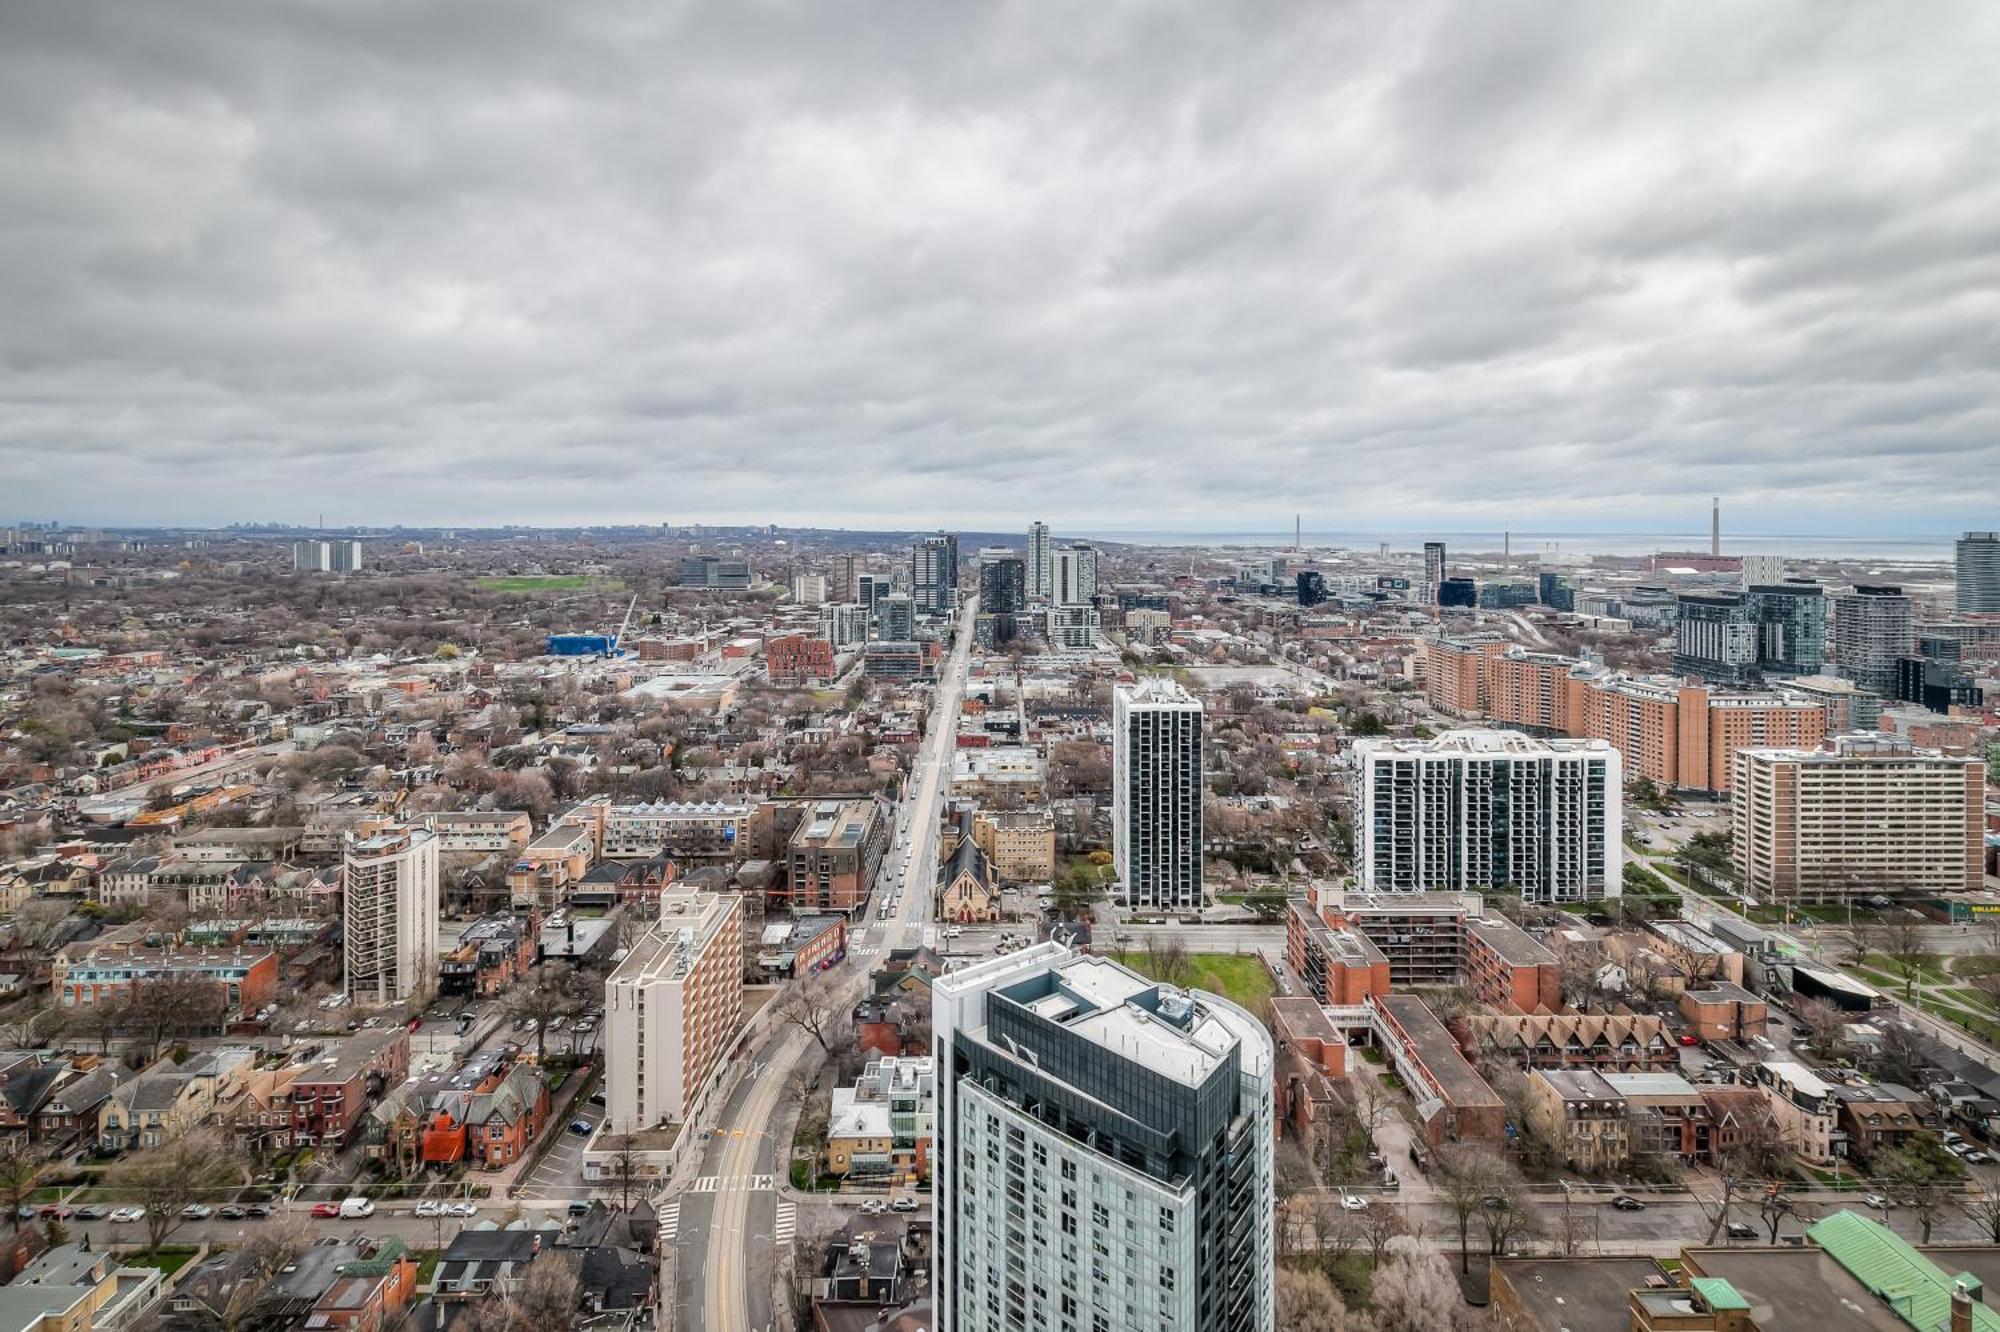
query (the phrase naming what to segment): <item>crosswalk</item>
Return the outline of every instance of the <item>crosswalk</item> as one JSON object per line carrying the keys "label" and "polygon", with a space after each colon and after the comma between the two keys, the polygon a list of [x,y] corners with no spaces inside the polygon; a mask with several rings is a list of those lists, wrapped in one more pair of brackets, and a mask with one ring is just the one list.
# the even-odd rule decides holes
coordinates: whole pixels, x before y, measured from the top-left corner
{"label": "crosswalk", "polygon": [[776,1206],[773,1237],[776,1244],[783,1245],[791,1243],[795,1235],[796,1209],[792,1202],[781,1199]]}
{"label": "crosswalk", "polygon": [[[718,1176],[710,1175],[698,1177],[688,1191],[695,1193],[717,1193],[724,1184],[730,1181]],[[775,1188],[775,1176],[770,1174],[758,1174],[749,1177],[749,1187],[751,1191],[769,1191]]]}
{"label": "crosswalk", "polygon": [[660,1240],[664,1243],[673,1241],[677,1238],[680,1215],[680,1200],[676,1198],[663,1202],[658,1209],[658,1217],[660,1228]]}

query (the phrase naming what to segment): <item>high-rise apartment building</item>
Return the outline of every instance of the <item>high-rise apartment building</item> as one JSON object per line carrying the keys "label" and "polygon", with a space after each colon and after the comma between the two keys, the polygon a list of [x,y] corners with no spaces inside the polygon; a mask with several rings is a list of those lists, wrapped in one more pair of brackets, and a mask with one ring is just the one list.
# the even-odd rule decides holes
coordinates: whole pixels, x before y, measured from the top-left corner
{"label": "high-rise apartment building", "polygon": [[1978,890],[1982,882],[1984,761],[1914,748],[1903,738],[1869,734],[1836,737],[1827,749],[1746,748],[1735,752],[1731,801],[1731,849],[1739,885],[1767,898],[1820,901],[1892,891],[1950,892]]}
{"label": "high-rise apartment building", "polygon": [[924,539],[912,552],[911,580],[912,596],[918,613],[936,616],[950,616],[956,611],[959,556],[956,535],[940,532]]}
{"label": "high-rise apartment building", "polygon": [[819,634],[838,649],[865,642],[867,638],[868,609],[860,603],[839,603],[829,602],[819,607]]}
{"label": "high-rise apartment building", "polygon": [[1029,526],[1026,565],[1027,596],[1036,601],[1046,601],[1051,597],[1053,582],[1050,530],[1046,522],[1036,521]]}
{"label": "high-rise apartment building", "polygon": [[1826,601],[1821,587],[1811,582],[1785,582],[1715,593],[1682,593],[1677,599],[1675,671],[1717,684],[1750,684],[1767,675],[1808,675],[1817,673],[1825,663]]}
{"label": "high-rise apartment building", "polygon": [[842,554],[836,562],[833,585],[828,591],[840,602],[852,603],[860,600],[857,578],[861,570],[861,559],[859,553],[850,551]]}
{"label": "high-rise apartment building", "polygon": [[1028,601],[1027,562],[1012,548],[982,548],[979,558],[979,609],[983,614],[1014,615],[1026,611]]}
{"label": "high-rise apartment building", "polygon": [[742,1025],[743,936],[741,895],[690,890],[674,885],[661,894],[659,917],[606,979],[604,1027],[606,1128],[615,1133],[637,1132],[670,1123],[683,1125],[698,1116],[719,1078],[723,1062]]}
{"label": "high-rise apartment building", "polygon": [[791,586],[792,600],[798,604],[816,606],[826,602],[828,593],[827,580],[824,575],[797,571],[793,576]]}
{"label": "high-rise apartment building", "polygon": [[1203,902],[1203,706],[1199,700],[1168,678],[1152,677],[1114,691],[1112,815],[1116,871],[1126,905],[1179,911],[1199,909]]}
{"label": "high-rise apartment building", "polygon": [[1759,585],[1775,585],[1785,581],[1785,570],[1788,562],[1784,556],[1765,554],[1747,554],[1740,557],[1740,585],[1746,588]]}
{"label": "high-rise apartment building", "polygon": [[1098,552],[1087,544],[1058,548],[1054,553],[1052,599],[1058,605],[1078,605],[1090,602],[1096,596]]}
{"label": "high-rise apartment building", "polygon": [[1516,732],[1463,728],[1429,740],[1361,740],[1353,748],[1359,764],[1356,828],[1360,888],[1369,892],[1508,890],[1541,903],[1594,901],[1621,895],[1622,765],[1618,752],[1605,741],[1540,741]]}
{"label": "high-rise apartment building", "polygon": [[935,1148],[934,1326],[942,1332],[1139,1332],[1271,1332],[1274,1326],[1273,1145],[1273,1043],[1261,1022],[1220,996],[1159,985],[1116,963],[1046,943],[949,972],[932,987],[939,1078]]}
{"label": "high-rise apartment building", "polygon": [[425,829],[397,828],[364,838],[349,837],[343,845],[342,936],[344,990],[357,1004],[393,1004],[432,990],[438,977],[439,874],[438,843],[434,834]]}
{"label": "high-rise apartment building", "polygon": [[1835,673],[1872,692],[1889,698],[1894,695],[1897,662],[1912,652],[1914,639],[1912,599],[1898,587],[1886,585],[1856,585],[1851,592],[1833,596],[1833,645]]}
{"label": "high-rise apartment building", "polygon": [[876,615],[880,638],[885,641],[904,642],[914,640],[917,605],[912,597],[905,593],[892,593],[877,598]]}
{"label": "high-rise apartment building", "polygon": [[1425,542],[1423,546],[1424,576],[1424,600],[1431,604],[1437,604],[1440,585],[1444,582],[1446,565],[1446,545],[1442,542]]}
{"label": "high-rise apartment building", "polygon": [[350,538],[300,540],[292,543],[292,559],[294,571],[348,573],[361,571],[363,561],[363,545],[361,540]]}
{"label": "high-rise apartment building", "polygon": [[871,620],[879,620],[881,600],[893,592],[892,578],[885,574],[861,572],[855,575],[856,590],[853,600],[864,607]]}
{"label": "high-rise apartment building", "polygon": [[2000,531],[1965,532],[1956,545],[1955,606],[1957,611],[1975,613],[2000,613]]}

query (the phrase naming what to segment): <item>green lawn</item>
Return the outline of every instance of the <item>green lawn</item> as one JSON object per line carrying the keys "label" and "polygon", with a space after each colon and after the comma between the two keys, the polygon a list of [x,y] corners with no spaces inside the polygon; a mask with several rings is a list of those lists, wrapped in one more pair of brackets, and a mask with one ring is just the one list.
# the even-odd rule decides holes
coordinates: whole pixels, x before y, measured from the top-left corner
{"label": "green lawn", "polygon": [[178,1245],[163,1245],[156,1253],[149,1255],[142,1250],[120,1256],[119,1262],[133,1266],[158,1268],[165,1277],[170,1278],[191,1259],[197,1250],[196,1246]]}
{"label": "green lawn", "polygon": [[625,589],[622,580],[579,574],[564,575],[515,575],[482,577],[474,580],[475,585],[483,589],[513,594],[523,594],[551,591],[578,591],[595,590],[609,593]]}
{"label": "green lawn", "polygon": [[[1951,979],[1945,971],[1933,963],[1927,961],[1917,970],[1917,979],[1919,983],[1942,984]],[[1900,975],[1892,959],[1880,954],[1871,954],[1865,960],[1865,965],[1890,974]]]}
{"label": "green lawn", "polygon": [[[1190,953],[1187,958],[1193,969],[1191,988],[1207,990],[1217,993],[1254,1012],[1261,1001],[1275,994],[1275,983],[1259,961],[1251,956],[1217,953]],[[1113,956],[1136,970],[1146,973],[1146,954],[1142,951]]]}

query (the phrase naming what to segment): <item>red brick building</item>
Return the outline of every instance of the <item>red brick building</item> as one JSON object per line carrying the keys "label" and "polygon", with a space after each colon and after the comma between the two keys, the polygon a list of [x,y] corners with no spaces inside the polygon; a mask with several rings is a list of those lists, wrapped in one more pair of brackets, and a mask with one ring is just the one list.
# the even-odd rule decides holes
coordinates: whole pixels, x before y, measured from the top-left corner
{"label": "red brick building", "polygon": [[1505,1011],[1561,1011],[1560,963],[1552,952],[1503,917],[1471,917],[1465,921],[1464,982],[1476,999]]}
{"label": "red brick building", "polygon": [[291,1145],[341,1146],[361,1124],[362,1116],[384,1089],[406,1078],[409,1067],[409,1031],[399,1025],[385,1032],[363,1033],[334,1046],[291,1084]]}
{"label": "red brick building", "polygon": [[775,637],[765,643],[767,674],[771,684],[794,686],[832,681],[836,674],[834,647],[828,640],[795,634]]}

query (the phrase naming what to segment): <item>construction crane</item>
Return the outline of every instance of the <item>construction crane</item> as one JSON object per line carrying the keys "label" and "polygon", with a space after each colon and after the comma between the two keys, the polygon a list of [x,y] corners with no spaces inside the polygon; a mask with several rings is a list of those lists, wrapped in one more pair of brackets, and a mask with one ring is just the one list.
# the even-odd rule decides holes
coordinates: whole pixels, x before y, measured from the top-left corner
{"label": "construction crane", "polygon": [[611,638],[608,645],[607,655],[618,650],[629,628],[636,606],[638,595],[636,591],[628,604],[627,610],[616,633]]}

